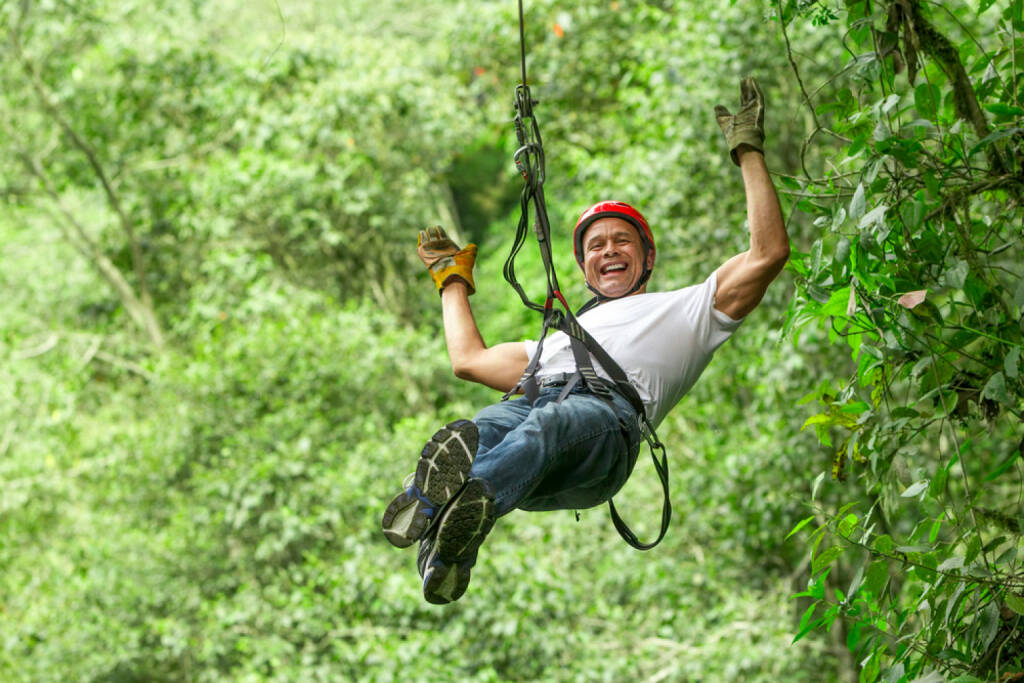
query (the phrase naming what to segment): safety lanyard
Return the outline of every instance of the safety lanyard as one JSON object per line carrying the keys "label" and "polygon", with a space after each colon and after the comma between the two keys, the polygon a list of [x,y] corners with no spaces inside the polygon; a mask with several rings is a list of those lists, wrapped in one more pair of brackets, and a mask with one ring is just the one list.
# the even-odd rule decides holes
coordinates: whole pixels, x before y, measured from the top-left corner
{"label": "safety lanyard", "polygon": [[[628,544],[639,550],[647,550],[656,546],[666,534],[671,518],[667,455],[664,445],[658,440],[639,395],[620,366],[577,321],[560,290],[552,259],[550,229],[543,189],[545,178],[545,158],[539,127],[533,111],[537,101],[532,98],[527,82],[523,0],[518,0],[519,13],[522,83],[516,87],[514,126],[519,146],[513,156],[514,163],[525,180],[520,199],[520,215],[512,247],[503,269],[503,275],[529,309],[543,313],[543,325],[537,347],[516,387],[505,395],[505,399],[520,390],[532,405],[540,392],[536,377],[545,338],[552,328],[568,335],[577,368],[577,377],[571,381],[581,380],[590,391],[614,408],[613,392],[596,373],[591,359],[592,355],[611,378],[616,390],[629,401],[637,414],[641,430],[647,442],[664,494],[660,533],[652,543],[642,543],[621,518],[610,499],[609,506],[614,526]],[[517,279],[515,271],[515,259],[527,240],[531,206],[534,214],[534,231],[539,247],[546,278],[546,297],[543,305],[531,300]],[[621,425],[627,444],[629,425]],[[592,299],[580,312],[599,302]],[[561,310],[554,307],[556,301],[563,306]],[[562,400],[568,392],[563,391],[558,400]]]}

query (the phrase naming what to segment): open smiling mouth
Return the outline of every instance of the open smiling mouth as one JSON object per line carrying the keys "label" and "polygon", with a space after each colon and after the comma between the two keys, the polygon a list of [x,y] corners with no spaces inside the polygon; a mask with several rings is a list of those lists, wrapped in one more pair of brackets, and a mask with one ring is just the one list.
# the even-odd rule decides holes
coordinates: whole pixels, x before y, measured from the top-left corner
{"label": "open smiling mouth", "polygon": [[612,273],[625,271],[627,268],[626,264],[620,264],[611,264],[602,268],[600,274],[605,275]]}

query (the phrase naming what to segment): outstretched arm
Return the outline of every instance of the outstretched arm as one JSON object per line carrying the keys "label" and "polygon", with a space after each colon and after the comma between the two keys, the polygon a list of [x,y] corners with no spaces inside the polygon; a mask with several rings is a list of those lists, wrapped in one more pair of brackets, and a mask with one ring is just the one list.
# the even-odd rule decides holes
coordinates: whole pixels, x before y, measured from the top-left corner
{"label": "outstretched arm", "polygon": [[748,223],[750,231],[750,249],[730,259],[718,269],[715,308],[734,319],[745,317],[759,304],[769,285],[782,270],[789,256],[789,241],[776,192],[766,166],[763,154],[763,130],[764,98],[755,80],[748,77],[741,82],[741,106],[735,116],[722,106],[716,107],[716,116],[728,142],[732,159],[741,169],[746,195]]}
{"label": "outstretched arm", "polygon": [[490,348],[485,344],[475,321],[468,298],[475,290],[472,273],[477,247],[471,243],[461,250],[438,226],[420,232],[418,243],[418,255],[427,267],[441,296],[446,345],[453,370],[457,377],[482,384],[503,391],[509,391],[516,385],[528,363],[528,359],[524,343],[503,343]]}

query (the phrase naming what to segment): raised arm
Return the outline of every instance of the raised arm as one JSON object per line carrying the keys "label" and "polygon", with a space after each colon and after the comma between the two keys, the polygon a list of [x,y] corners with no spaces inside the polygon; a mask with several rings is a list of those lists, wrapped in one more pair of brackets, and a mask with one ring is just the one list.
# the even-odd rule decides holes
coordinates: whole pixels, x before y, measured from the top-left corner
{"label": "raised arm", "polygon": [[477,248],[472,243],[460,250],[438,226],[419,233],[418,254],[428,268],[441,296],[446,343],[452,368],[457,377],[506,392],[516,385],[529,362],[524,342],[511,342],[489,347],[485,344],[472,312],[469,297],[475,290],[472,273]]}
{"label": "raised arm", "polygon": [[718,269],[715,308],[734,319],[745,317],[759,304],[770,284],[781,271],[789,257],[789,241],[776,192],[766,166],[763,154],[763,128],[764,98],[754,78],[745,78],[741,84],[741,107],[734,116],[723,107],[716,107],[716,115],[729,144],[733,161],[740,166],[746,195],[748,224],[750,231],[750,249],[731,258]]}
{"label": "raised arm", "polygon": [[458,378],[480,383],[501,391],[508,391],[516,385],[529,362],[524,342],[508,342],[489,347],[485,344],[477,326],[470,305],[468,288],[463,282],[454,282],[444,287],[441,294],[446,343],[453,371]]}

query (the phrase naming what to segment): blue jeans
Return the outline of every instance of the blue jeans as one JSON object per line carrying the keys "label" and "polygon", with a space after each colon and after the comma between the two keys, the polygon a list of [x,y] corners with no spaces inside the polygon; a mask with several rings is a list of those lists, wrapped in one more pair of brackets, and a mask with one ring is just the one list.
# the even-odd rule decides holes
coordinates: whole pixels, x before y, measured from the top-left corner
{"label": "blue jeans", "polygon": [[[470,475],[484,479],[495,491],[497,515],[504,515],[517,508],[528,510],[582,509],[598,505],[610,499],[626,482],[635,464],[642,438],[634,409],[623,397],[614,393],[614,408],[585,388],[577,387],[560,403],[555,402],[562,387],[543,389],[532,407],[524,397],[485,407],[473,420],[479,431],[479,448]],[[628,426],[628,439],[619,419]]]}

